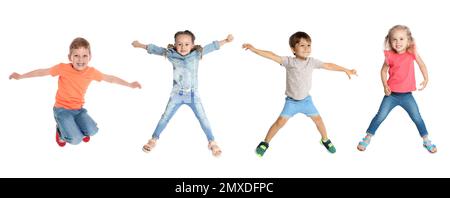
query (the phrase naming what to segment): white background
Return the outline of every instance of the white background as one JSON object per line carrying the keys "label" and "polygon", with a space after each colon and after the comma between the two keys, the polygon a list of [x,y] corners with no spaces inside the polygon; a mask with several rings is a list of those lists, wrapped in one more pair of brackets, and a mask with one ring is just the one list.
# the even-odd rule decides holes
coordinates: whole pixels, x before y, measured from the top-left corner
{"label": "white background", "polygon": [[[449,109],[448,51],[450,30],[446,21],[450,18],[446,1],[379,0],[370,2],[353,0],[273,1],[136,1],[86,1],[17,0],[0,2],[0,89],[2,93],[0,101],[0,177],[449,177],[450,151],[447,113]],[[7,80],[12,72],[22,73],[68,61],[67,56],[70,42],[79,35],[91,42],[93,58],[90,64],[106,74],[112,74],[130,81],[138,80],[144,89],[138,90],[102,82],[93,82],[87,92],[85,106],[99,125],[100,131],[89,143],[59,148],[54,140],[55,130],[52,108],[57,87],[57,78],[47,77],[19,80]],[[377,132],[366,152],[357,152],[356,147],[380,105],[383,95],[379,72],[383,59],[383,42],[389,28],[397,24],[404,24],[410,27],[417,42],[419,51],[429,70],[429,83],[426,90],[414,93],[432,140],[439,147],[436,154],[429,154],[421,145],[422,141],[414,124],[401,108],[395,108]],[[285,70],[274,62],[241,49],[243,43],[248,42],[258,48],[272,51],[280,55],[291,55],[288,43],[289,36],[296,31],[305,31],[311,35],[313,47],[312,57],[358,70],[359,77],[348,80],[344,73],[319,70],[314,71],[311,95],[324,120],[330,137],[337,149],[337,154],[329,154],[319,143],[320,136],[311,120],[303,115],[298,115],[291,119],[272,141],[271,146],[263,158],[256,157],[254,150],[281,111],[284,103]],[[197,37],[196,43],[204,45],[214,40],[224,39],[231,32],[235,38],[233,42],[204,57],[200,64],[199,76],[200,94],[215,136],[224,153],[220,158],[214,158],[207,148],[207,141],[192,111],[186,106],[181,107],[162,134],[156,148],[147,155],[140,148],[150,137],[168,101],[172,82],[172,65],[162,57],[147,54],[144,50],[132,48],[131,41],[136,40],[164,47],[173,41],[173,33],[187,29],[193,31]],[[421,82],[422,76],[416,66],[417,82]]]}

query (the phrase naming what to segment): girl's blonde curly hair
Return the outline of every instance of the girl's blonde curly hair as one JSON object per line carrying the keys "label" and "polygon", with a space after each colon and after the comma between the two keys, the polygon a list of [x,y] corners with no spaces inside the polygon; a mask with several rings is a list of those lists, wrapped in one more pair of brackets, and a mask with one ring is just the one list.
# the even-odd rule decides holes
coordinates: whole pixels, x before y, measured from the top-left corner
{"label": "girl's blonde curly hair", "polygon": [[407,51],[411,53],[414,53],[415,49],[415,41],[410,30],[407,26],[403,25],[394,25],[389,31],[385,38],[384,45],[385,43],[385,49],[388,50],[392,50],[393,48],[390,41],[392,36],[395,31],[399,30],[403,30],[406,32],[408,39],[409,43],[408,44]]}

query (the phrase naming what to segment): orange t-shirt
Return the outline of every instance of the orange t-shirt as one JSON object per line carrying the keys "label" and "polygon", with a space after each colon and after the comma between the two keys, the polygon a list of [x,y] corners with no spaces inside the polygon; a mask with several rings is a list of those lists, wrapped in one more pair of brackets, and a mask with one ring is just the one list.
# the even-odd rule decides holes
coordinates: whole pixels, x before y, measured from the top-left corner
{"label": "orange t-shirt", "polygon": [[81,109],[84,103],[84,96],[89,85],[92,80],[101,81],[103,78],[103,74],[99,71],[94,68],[89,66],[82,71],[75,70],[72,66],[72,64],[61,63],[50,68],[50,73],[53,77],[59,75],[55,106],[56,107],[68,109]]}

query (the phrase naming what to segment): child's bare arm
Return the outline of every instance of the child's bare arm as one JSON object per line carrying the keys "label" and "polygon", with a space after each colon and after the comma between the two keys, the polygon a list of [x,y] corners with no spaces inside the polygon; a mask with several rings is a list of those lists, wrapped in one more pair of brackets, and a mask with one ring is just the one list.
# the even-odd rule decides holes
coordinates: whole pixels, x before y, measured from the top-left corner
{"label": "child's bare arm", "polygon": [[423,76],[423,81],[420,83],[421,87],[419,89],[420,91],[424,89],[427,85],[428,81],[428,73],[427,68],[425,64],[419,55],[416,52],[416,61],[418,65]]}
{"label": "child's bare arm", "polygon": [[261,50],[257,49],[250,44],[246,43],[241,46],[246,50],[248,49],[256,54],[261,56],[272,60],[280,64],[282,64],[282,60],[281,57],[272,52],[268,51]]}
{"label": "child's bare arm", "polygon": [[111,75],[109,75],[103,74],[103,80],[110,83],[113,83],[121,85],[130,87],[131,88],[141,88],[141,86],[137,81],[130,83],[118,77]]}
{"label": "child's bare arm", "polygon": [[381,76],[382,83],[384,88],[385,95],[388,96],[392,93],[391,92],[390,88],[387,83],[387,74],[389,67],[386,63],[384,63],[380,72]]}
{"label": "child's bare arm", "polygon": [[235,39],[234,38],[232,34],[229,34],[226,39],[219,41],[219,45],[222,46],[227,43],[231,42]]}
{"label": "child's bare arm", "polygon": [[26,78],[37,77],[43,76],[50,75],[50,68],[46,68],[48,69],[39,69],[23,74],[22,75],[15,72],[10,75],[9,78],[10,79],[14,79],[18,80]]}
{"label": "child's bare arm", "polygon": [[333,63],[324,63],[323,66],[325,69],[335,71],[342,71],[346,73],[349,78],[350,79],[351,79],[351,75],[356,75],[357,77],[357,71],[355,69],[351,69],[351,70],[335,64]]}
{"label": "child's bare arm", "polygon": [[132,46],[136,48],[138,48],[147,49],[147,45],[143,44],[136,40],[132,42]]}

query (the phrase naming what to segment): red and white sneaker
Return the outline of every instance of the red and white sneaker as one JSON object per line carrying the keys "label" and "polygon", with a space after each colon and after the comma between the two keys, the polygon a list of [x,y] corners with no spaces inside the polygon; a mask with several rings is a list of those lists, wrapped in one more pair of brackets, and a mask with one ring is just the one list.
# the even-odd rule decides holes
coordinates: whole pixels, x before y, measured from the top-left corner
{"label": "red and white sneaker", "polygon": [[90,136],[86,136],[82,138],[82,141],[86,143],[90,141]]}
{"label": "red and white sneaker", "polygon": [[57,144],[61,147],[64,147],[66,144],[66,142],[60,138],[59,134],[59,130],[57,128],[56,135],[56,140]]}

